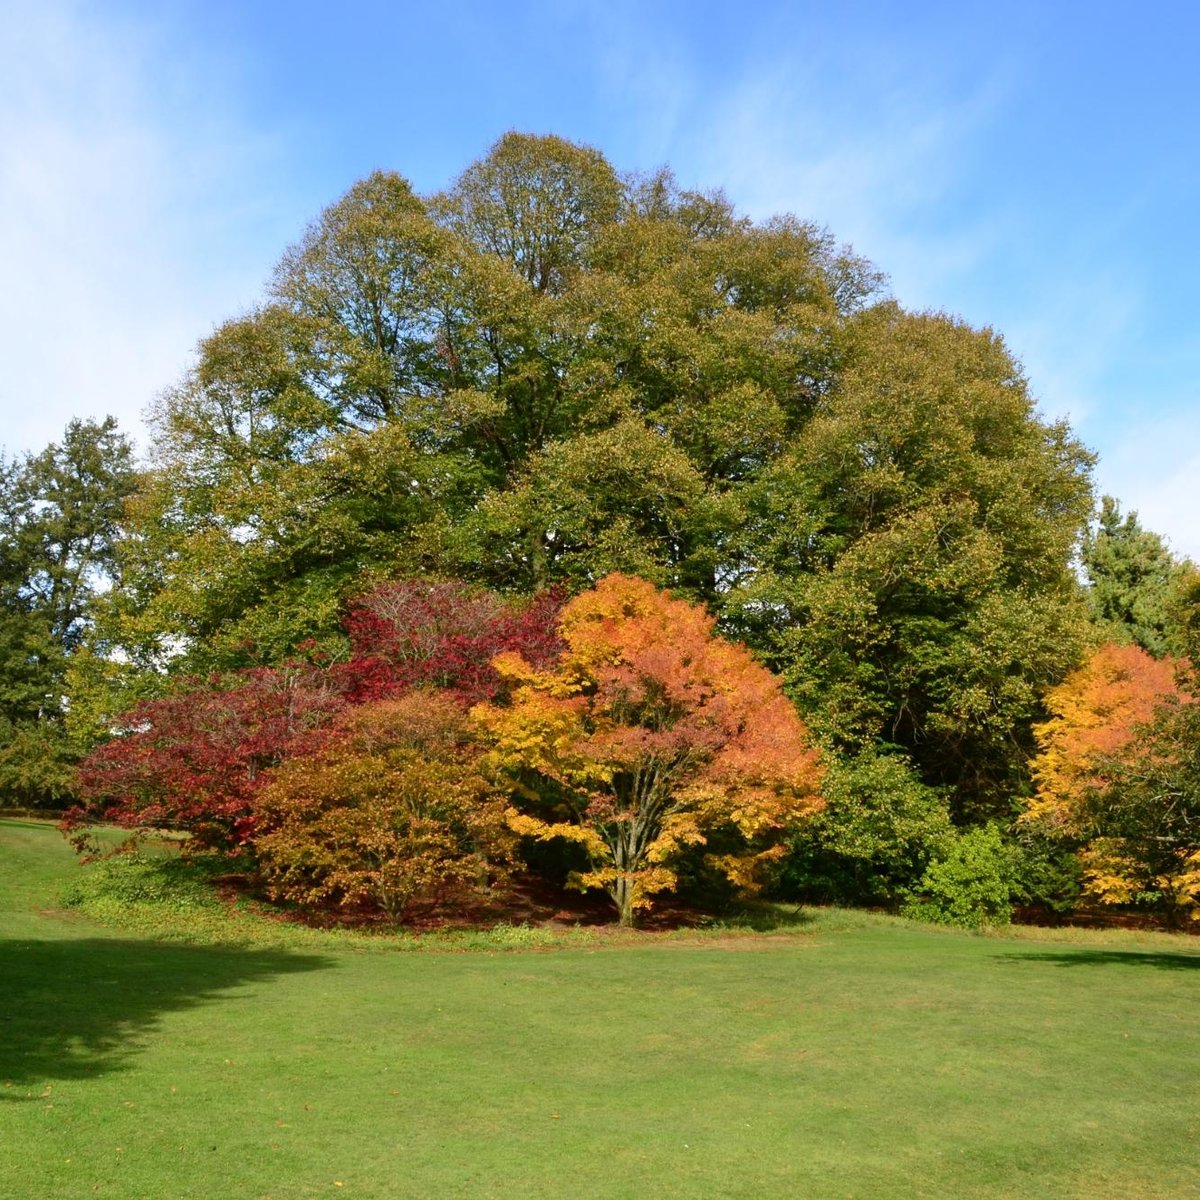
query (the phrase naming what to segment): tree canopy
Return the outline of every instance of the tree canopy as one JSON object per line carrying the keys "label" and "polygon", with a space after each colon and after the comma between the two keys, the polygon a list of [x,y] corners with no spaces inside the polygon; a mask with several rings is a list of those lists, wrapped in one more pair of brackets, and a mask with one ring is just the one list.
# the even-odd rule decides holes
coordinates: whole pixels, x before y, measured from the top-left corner
{"label": "tree canopy", "polygon": [[1090,456],[1064,424],[1043,422],[1020,369],[998,335],[936,313],[909,313],[886,297],[882,275],[824,230],[788,214],[754,223],[720,195],[682,191],[668,172],[625,179],[592,147],[510,132],[438,196],[419,197],[400,175],[376,171],[324,211],[280,262],[261,305],[204,340],[196,365],[156,410],[152,467],[128,512],[133,534],[122,547],[123,590],[107,619],[127,658],[188,674],[283,662],[307,646],[335,659],[350,652],[340,614],[347,598],[384,582],[431,573],[522,595],[559,583],[573,594],[613,571],[637,575],[711,609],[722,627],[766,656],[820,732],[851,753],[885,742],[905,752],[928,785],[951,788],[962,818],[998,811],[1022,785],[1041,693],[1079,660],[1088,620],[1070,562],[1091,511]]}

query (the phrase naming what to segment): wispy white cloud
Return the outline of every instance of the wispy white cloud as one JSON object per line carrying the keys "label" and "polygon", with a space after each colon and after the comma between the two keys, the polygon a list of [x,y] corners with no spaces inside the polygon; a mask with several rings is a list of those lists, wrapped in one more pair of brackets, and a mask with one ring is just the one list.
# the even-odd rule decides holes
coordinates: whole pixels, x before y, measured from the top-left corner
{"label": "wispy white cloud", "polygon": [[261,236],[275,219],[263,204],[262,175],[273,148],[237,127],[224,102],[228,81],[211,59],[202,65],[172,45],[169,27],[101,20],[93,9],[66,3],[46,5],[16,2],[0,9],[0,261],[5,285],[0,290],[0,412],[0,444],[10,452],[38,448],[59,434],[70,417],[116,415],[124,428],[136,433],[139,416],[156,393],[179,376],[194,344],[221,316],[252,303],[276,246]]}
{"label": "wispy white cloud", "polygon": [[757,217],[790,211],[825,225],[887,271],[900,298],[914,307],[938,306],[945,301],[944,279],[967,272],[993,249],[996,233],[985,216],[939,228],[932,237],[929,222],[957,181],[957,165],[976,125],[988,119],[996,102],[997,85],[982,80],[974,94],[952,105],[894,86],[863,96],[859,107],[836,106],[822,74],[804,74],[791,62],[782,62],[737,82],[711,105],[710,120],[697,132],[688,156],[701,176],[721,182],[744,210]]}
{"label": "wispy white cloud", "polygon": [[1109,375],[1140,314],[1140,297],[1125,283],[1098,269],[1084,276],[1072,272],[1057,278],[1039,273],[1020,293],[1004,297],[993,319],[1022,363],[1045,415],[1070,420],[1085,439],[1103,435],[1106,421],[1114,416],[1103,403]]}
{"label": "wispy white cloud", "polygon": [[[617,127],[630,161],[619,165],[649,171],[669,162],[674,147],[695,108],[699,81],[688,62],[686,48],[677,35],[664,28],[652,29],[644,8],[611,2],[566,5],[572,21],[568,35],[589,46],[589,65],[594,73],[596,90],[606,110],[616,109],[622,114]],[[614,147],[604,146],[604,150],[611,154]]]}

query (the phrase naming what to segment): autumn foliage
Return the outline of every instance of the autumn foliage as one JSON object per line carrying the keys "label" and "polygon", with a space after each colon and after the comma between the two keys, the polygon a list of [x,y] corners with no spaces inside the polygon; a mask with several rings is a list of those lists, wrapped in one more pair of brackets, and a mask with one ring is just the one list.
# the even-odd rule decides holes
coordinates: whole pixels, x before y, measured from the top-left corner
{"label": "autumn foliage", "polygon": [[1191,689],[1181,698],[1168,698],[1124,754],[1109,785],[1094,799],[1093,818],[1098,835],[1087,845],[1084,855],[1091,890],[1105,903],[1152,902],[1171,924],[1200,920],[1200,701]]}
{"label": "autumn foliage", "polygon": [[503,685],[491,661],[504,651],[514,651],[538,666],[552,661],[559,647],[554,622],[563,600],[559,591],[544,592],[519,605],[486,591],[452,580],[410,579],[385,585],[353,602],[344,623],[352,644],[350,661],[334,671],[351,701],[357,703],[400,695],[418,686],[445,688],[472,702],[494,698]]}
{"label": "autumn foliage", "polygon": [[92,813],[141,829],[169,824],[192,832],[195,847],[253,854],[271,895],[311,907],[378,908],[396,922],[432,905],[471,901],[507,872],[517,836],[569,839],[584,847],[590,866],[577,883],[609,890],[624,923],[676,884],[680,857],[691,848],[741,890],[755,887],[765,865],[783,854],[782,834],[819,804],[820,767],[804,726],[772,676],[743,649],[717,637],[709,614],[636,578],[613,574],[568,604],[550,592],[520,606],[453,581],[409,580],[378,589],[353,603],[346,621],[352,651],[343,663],[245,671],[139,707],[122,719],[123,732],[86,759],[80,779]]}
{"label": "autumn foliage", "polygon": [[479,771],[479,748],[471,743],[466,715],[450,694],[422,691],[349,709],[338,721],[332,736],[316,756],[292,759],[275,770],[255,801],[256,830],[253,843],[271,895],[315,908],[378,906],[394,924],[409,918],[416,910],[483,895],[508,866],[513,838],[504,821],[505,804]]}
{"label": "autumn foliage", "polygon": [[1038,790],[1022,819],[1079,842],[1087,889],[1094,898],[1105,904],[1152,903],[1171,921],[1200,912],[1200,838],[1197,834],[1197,700],[1178,683],[1186,676],[1179,661],[1153,659],[1138,646],[1105,645],[1046,698],[1053,718],[1036,730],[1041,752],[1033,767]]}
{"label": "autumn foliage", "polygon": [[227,850],[241,843],[249,827],[251,803],[267,771],[328,723],[344,706],[344,700],[325,673],[313,667],[246,670],[230,678],[217,678],[165,698],[142,703],[121,718],[117,735],[85,757],[79,771],[79,790],[87,805],[68,816],[68,826],[79,829],[99,817],[129,828],[178,827],[190,831],[195,848]]}
{"label": "autumn foliage", "polygon": [[752,888],[763,864],[782,854],[780,836],[791,824],[819,807],[820,767],[804,726],[774,677],[741,648],[716,637],[713,620],[700,607],[672,598],[643,580],[614,573],[564,607],[557,627],[565,649],[552,669],[539,668],[514,652],[498,657],[494,665],[516,688],[508,706],[480,705],[473,713],[493,744],[493,759],[517,784],[509,822],[518,833],[537,839],[565,838],[584,847],[591,867],[577,882],[583,888],[606,888],[626,925],[660,893],[675,887],[677,858],[689,847],[704,847],[715,830],[736,835],[737,851],[710,856],[710,863],[741,888]]}
{"label": "autumn foliage", "polygon": [[244,844],[253,826],[251,807],[267,769],[315,748],[312,737],[345,708],[403,695],[417,687],[434,686],[454,694],[462,705],[495,696],[503,685],[490,660],[503,650],[518,650],[536,664],[551,660],[557,647],[554,619],[562,599],[547,592],[521,605],[457,582],[419,579],[384,585],[352,603],[345,622],[352,646],[347,661],[324,667],[312,665],[249,669],[187,683],[171,696],[144,703],[119,718],[115,736],[82,760],[77,783],[84,805],[69,816],[68,827],[77,831],[98,816],[134,829],[173,826],[191,831],[196,848],[227,849]]}
{"label": "autumn foliage", "polygon": [[1140,728],[1147,725],[1164,699],[1177,694],[1175,662],[1155,659],[1138,646],[1107,643],[1095,651],[1086,663],[1048,693],[1045,701],[1052,718],[1035,729],[1040,752],[1033,767],[1037,793],[1024,818],[1064,833],[1083,833],[1088,799],[1110,781],[1120,757]]}

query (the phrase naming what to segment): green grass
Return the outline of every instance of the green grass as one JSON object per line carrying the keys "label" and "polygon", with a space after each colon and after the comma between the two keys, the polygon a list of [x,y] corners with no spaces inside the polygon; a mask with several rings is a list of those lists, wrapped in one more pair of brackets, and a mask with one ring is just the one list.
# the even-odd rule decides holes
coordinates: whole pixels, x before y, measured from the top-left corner
{"label": "green grass", "polygon": [[[469,1197],[1016,1197],[1199,1197],[1200,948],[1192,939],[1112,934],[981,936],[925,928],[866,914],[801,912],[791,932],[716,931],[670,936],[523,933],[542,948],[519,949],[520,930],[489,943],[378,938],[283,928],[248,912],[150,896],[97,924],[92,900],[64,912],[57,903],[76,871],[55,832],[36,823],[0,822],[0,1196],[18,1198]],[[443,945],[442,953],[398,953],[415,945]]]}

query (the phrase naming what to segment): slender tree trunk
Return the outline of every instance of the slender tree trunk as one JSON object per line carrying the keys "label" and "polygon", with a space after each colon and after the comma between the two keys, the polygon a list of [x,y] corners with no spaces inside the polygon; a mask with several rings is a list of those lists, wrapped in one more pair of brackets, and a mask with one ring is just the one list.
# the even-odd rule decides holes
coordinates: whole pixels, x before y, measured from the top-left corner
{"label": "slender tree trunk", "polygon": [[634,924],[633,896],[634,892],[634,882],[629,873],[634,864],[631,843],[631,829],[625,824],[618,827],[616,835],[609,844],[613,857],[613,864],[618,874],[610,890],[610,894],[618,910],[619,925],[626,928],[632,928]]}
{"label": "slender tree trunk", "polygon": [[628,816],[609,843],[615,869],[621,873],[609,892],[617,907],[620,926],[630,928],[635,926],[635,912],[634,908],[635,884],[632,873],[644,868],[647,848],[661,830],[662,808],[663,771],[657,762],[636,767],[627,783],[627,790],[622,789],[618,794]]}
{"label": "slender tree trunk", "polygon": [[618,917],[620,926],[626,928],[633,928],[635,923],[632,901],[633,897],[633,885],[630,879],[623,877],[616,881],[611,893],[618,910]]}

